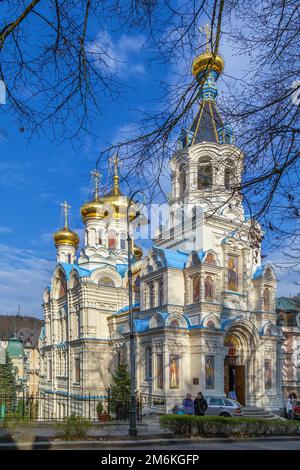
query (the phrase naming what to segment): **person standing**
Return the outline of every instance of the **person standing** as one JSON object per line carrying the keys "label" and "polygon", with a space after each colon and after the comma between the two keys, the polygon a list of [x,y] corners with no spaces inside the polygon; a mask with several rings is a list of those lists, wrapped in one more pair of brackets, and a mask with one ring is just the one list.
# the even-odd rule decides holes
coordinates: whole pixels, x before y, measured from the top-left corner
{"label": "person standing", "polygon": [[197,395],[196,400],[195,398],[194,403],[195,415],[202,416],[204,416],[206,411],[208,407],[207,402],[203,396],[202,392],[199,392]]}
{"label": "person standing", "polygon": [[194,402],[193,402],[191,394],[188,393],[182,403],[182,404],[184,408],[185,413],[188,414],[193,415],[194,413]]}
{"label": "person standing", "polygon": [[291,396],[289,396],[289,397],[286,404],[286,408],[288,419],[293,419],[293,404]]}

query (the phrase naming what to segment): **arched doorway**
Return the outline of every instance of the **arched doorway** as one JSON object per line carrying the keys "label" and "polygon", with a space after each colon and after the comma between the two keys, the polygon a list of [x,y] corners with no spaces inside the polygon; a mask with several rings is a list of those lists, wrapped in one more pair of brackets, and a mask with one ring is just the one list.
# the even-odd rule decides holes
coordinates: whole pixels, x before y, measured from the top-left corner
{"label": "arched doorway", "polygon": [[243,405],[245,405],[245,364],[242,363],[241,350],[241,345],[237,338],[234,334],[230,334],[225,337],[224,345],[228,350],[224,360],[224,391],[226,394],[226,396],[233,398]]}
{"label": "arched doorway", "polygon": [[228,397],[236,395],[236,399],[243,405],[252,405],[256,403],[257,398],[257,394],[261,380],[260,374],[256,367],[257,361],[256,357],[259,339],[259,335],[257,329],[253,323],[245,319],[241,319],[234,322],[229,328],[226,333],[224,340],[225,355],[224,360],[224,391]]}

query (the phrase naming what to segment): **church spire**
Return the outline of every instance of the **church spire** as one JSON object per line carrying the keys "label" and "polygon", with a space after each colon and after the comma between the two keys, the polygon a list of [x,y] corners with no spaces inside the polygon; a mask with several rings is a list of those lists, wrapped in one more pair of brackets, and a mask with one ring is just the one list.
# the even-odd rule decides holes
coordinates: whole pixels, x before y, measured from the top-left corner
{"label": "church spire", "polygon": [[61,206],[64,219],[64,228],[67,229],[69,225],[68,222],[69,215],[69,211],[71,207],[67,202],[68,201],[65,201],[59,205]]}
{"label": "church spire", "polygon": [[91,174],[93,186],[94,200],[95,201],[97,202],[99,199],[99,184],[101,176],[100,172],[96,169],[91,171]]}
{"label": "church spire", "polygon": [[113,167],[113,193],[114,195],[118,195],[120,194],[119,181],[119,157],[117,153],[116,155],[111,158],[110,161],[112,163]]}
{"label": "church spire", "polygon": [[201,29],[205,31],[206,39],[205,51],[195,58],[192,65],[192,72],[200,85],[199,96],[200,106],[195,118],[190,128],[182,130],[179,141],[182,147],[198,144],[203,142],[207,142],[220,144],[227,143],[233,143],[233,135],[230,126],[225,125],[219,112],[216,105],[216,98],[218,93],[217,86],[217,81],[224,68],[224,61],[221,55],[213,53],[210,49],[211,28],[208,24]]}

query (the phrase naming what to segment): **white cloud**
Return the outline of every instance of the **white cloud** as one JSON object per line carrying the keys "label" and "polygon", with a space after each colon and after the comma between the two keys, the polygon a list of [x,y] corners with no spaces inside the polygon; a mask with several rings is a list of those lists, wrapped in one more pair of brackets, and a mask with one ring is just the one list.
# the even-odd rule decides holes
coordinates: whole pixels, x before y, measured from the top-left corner
{"label": "white cloud", "polygon": [[2,244],[0,244],[0,296],[1,300],[0,309],[0,314],[15,314],[20,304],[22,314],[27,314],[42,317],[42,309],[41,305],[44,288],[51,283],[51,277],[55,263],[41,257],[31,250],[17,248]]}
{"label": "white cloud", "polygon": [[122,78],[127,78],[133,75],[137,75],[142,76],[145,72],[145,66],[143,62],[137,59],[137,55],[141,52],[146,38],[142,35],[130,36],[126,34],[122,35],[115,43],[107,31],[101,31],[98,35],[95,41],[88,44],[86,50],[91,56],[95,63],[99,68],[122,76]]}
{"label": "white cloud", "polygon": [[0,234],[11,233],[14,231],[9,227],[0,226]]}

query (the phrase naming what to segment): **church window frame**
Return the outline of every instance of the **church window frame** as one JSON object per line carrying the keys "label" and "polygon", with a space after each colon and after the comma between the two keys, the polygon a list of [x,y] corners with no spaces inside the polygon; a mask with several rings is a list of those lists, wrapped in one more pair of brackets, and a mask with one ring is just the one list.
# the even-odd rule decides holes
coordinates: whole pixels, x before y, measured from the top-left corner
{"label": "church window frame", "polygon": [[117,234],[115,230],[111,229],[109,229],[108,234],[108,248],[109,250],[113,250],[117,249]]}
{"label": "church window frame", "polygon": [[152,350],[151,346],[146,346],[145,351],[145,371],[144,369],[145,375],[145,381],[151,382],[153,378],[153,367]]}
{"label": "church window frame", "polygon": [[214,300],[214,281],[213,277],[209,274],[205,276],[204,283],[204,300],[210,302]]}
{"label": "church window frame", "polygon": [[111,287],[116,287],[116,285],[114,281],[111,277],[107,276],[101,276],[98,281],[98,286]]}
{"label": "church window frame", "polygon": [[120,235],[120,249],[122,250],[126,250],[127,246],[126,240],[127,236],[126,238],[126,234],[125,232],[121,232]]}
{"label": "church window frame", "polygon": [[211,189],[213,185],[213,169],[211,161],[212,160],[208,157],[204,157],[198,161],[197,174],[197,188],[198,190],[202,190]]}
{"label": "church window frame", "polygon": [[81,370],[80,357],[79,355],[75,355],[74,360],[74,383],[76,384],[80,384],[81,376]]}
{"label": "church window frame", "polygon": [[183,162],[179,167],[178,183],[179,187],[179,197],[183,196],[186,190],[187,184],[186,166]]}
{"label": "church window frame", "polygon": [[160,306],[164,304],[164,282],[163,278],[160,278],[158,281],[158,305]]}
{"label": "church window frame", "polygon": [[150,281],[148,285],[149,297],[149,306],[150,308],[154,308],[155,306],[155,288],[154,281]]}
{"label": "church window frame", "polygon": [[267,287],[264,288],[263,297],[263,301],[264,311],[271,311],[271,290]]}

